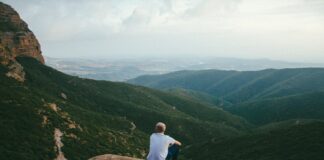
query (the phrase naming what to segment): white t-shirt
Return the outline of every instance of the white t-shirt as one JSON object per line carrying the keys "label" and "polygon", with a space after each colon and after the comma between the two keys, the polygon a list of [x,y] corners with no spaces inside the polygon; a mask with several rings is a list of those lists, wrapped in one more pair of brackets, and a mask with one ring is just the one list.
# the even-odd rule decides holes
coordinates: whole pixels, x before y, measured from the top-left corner
{"label": "white t-shirt", "polygon": [[147,160],[165,160],[165,159],[167,156],[168,152],[168,148],[170,144],[174,144],[175,142],[175,140],[171,137],[162,133],[153,133],[150,137],[150,149],[149,153],[147,157]]}

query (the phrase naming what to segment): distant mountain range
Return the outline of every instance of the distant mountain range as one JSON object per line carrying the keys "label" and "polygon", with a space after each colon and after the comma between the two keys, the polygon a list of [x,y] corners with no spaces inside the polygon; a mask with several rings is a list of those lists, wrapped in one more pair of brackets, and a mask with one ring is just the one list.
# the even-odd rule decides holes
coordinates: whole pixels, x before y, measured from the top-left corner
{"label": "distant mountain range", "polygon": [[184,95],[191,96],[223,108],[235,114],[242,116],[251,122],[258,125],[279,121],[297,118],[305,118],[324,119],[324,106],[322,100],[324,97],[324,68],[301,68],[297,69],[270,69],[258,71],[230,71],[214,70],[192,71],[180,71],[162,75],[153,75],[143,76],[127,81],[130,83],[168,91],[174,93],[175,88],[179,88],[181,92],[177,89],[179,95]]}
{"label": "distant mountain range", "polygon": [[248,60],[250,59],[224,58],[214,58],[210,57],[206,58],[191,58],[187,57],[177,58],[164,58],[122,59],[117,60],[101,59],[89,59],[67,58],[56,58],[46,57],[46,64],[65,73],[85,78],[100,80],[121,81],[125,81],[142,75],[153,74],[163,74],[176,71],[185,70],[204,70],[209,69],[232,70],[244,71],[268,69],[269,68],[279,69],[286,68],[315,67],[324,67],[324,64],[306,63],[295,63],[262,59]]}
{"label": "distant mountain range", "polygon": [[261,99],[291,95],[324,90],[324,68],[299,68],[297,69],[270,69],[258,71],[233,71],[213,70],[191,71],[181,71],[160,75],[151,75],[143,76],[127,81],[130,83],[158,89],[181,88],[207,93],[211,95],[220,97],[232,103],[237,103]]}

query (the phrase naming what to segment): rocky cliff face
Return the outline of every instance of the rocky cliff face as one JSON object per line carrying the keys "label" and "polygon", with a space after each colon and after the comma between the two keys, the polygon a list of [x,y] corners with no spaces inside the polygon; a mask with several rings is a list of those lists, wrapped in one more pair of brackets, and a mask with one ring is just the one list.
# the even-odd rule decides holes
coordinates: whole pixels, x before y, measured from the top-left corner
{"label": "rocky cliff face", "polygon": [[34,34],[28,29],[28,25],[22,20],[17,12],[10,6],[0,2],[0,62],[5,65],[8,65],[11,61],[15,61],[15,57],[20,56],[25,56],[32,57],[38,60],[44,64],[44,59],[41,53],[40,45]]}

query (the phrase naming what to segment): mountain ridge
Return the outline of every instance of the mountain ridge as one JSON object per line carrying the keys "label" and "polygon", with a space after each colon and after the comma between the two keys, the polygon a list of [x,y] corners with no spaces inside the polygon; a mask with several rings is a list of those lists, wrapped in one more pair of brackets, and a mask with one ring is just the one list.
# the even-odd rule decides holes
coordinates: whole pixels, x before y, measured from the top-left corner
{"label": "mountain ridge", "polygon": [[[175,72],[164,75],[143,76],[128,82],[132,84],[145,86],[166,91],[179,90],[185,90],[177,93],[179,95],[192,92],[203,93],[198,95],[198,99],[214,104],[233,114],[243,117],[251,123],[258,126],[270,123],[292,119],[304,118],[315,119],[323,119],[323,113],[322,100],[324,88],[324,68],[298,68],[294,69],[270,69],[258,71],[222,71],[216,70],[194,71],[189,71]],[[193,99],[197,99],[197,94],[185,94]],[[214,97],[211,102],[211,97]]]}
{"label": "mountain ridge", "polygon": [[[185,89],[198,91],[207,93],[213,96],[217,96],[233,103],[239,103],[245,101],[256,99],[264,98],[279,97],[283,95],[293,95],[301,92],[314,91],[323,91],[324,81],[324,68],[298,68],[294,69],[270,69],[258,71],[230,71],[214,70],[192,71],[181,71],[160,75],[152,75],[142,76],[128,81],[128,83],[159,89],[181,88]],[[307,83],[308,81],[312,81],[312,83]]]}

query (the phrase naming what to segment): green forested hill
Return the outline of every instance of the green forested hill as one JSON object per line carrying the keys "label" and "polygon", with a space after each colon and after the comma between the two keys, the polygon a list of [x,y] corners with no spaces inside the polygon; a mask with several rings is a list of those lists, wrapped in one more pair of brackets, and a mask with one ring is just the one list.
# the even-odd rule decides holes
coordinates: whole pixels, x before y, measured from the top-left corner
{"label": "green forested hill", "polygon": [[324,93],[324,68],[300,68],[298,69],[285,69],[277,70],[271,69],[259,71],[248,71],[244,72],[211,70],[201,71],[182,71],[171,73],[164,75],[148,76],[144,76],[128,81],[131,83],[166,90],[174,94],[184,95],[192,99],[196,99],[213,104],[235,114],[245,118],[250,122],[254,124],[259,125],[292,119],[304,118],[309,119],[324,119]]}
{"label": "green forested hill", "polygon": [[0,65],[0,108],[0,135],[0,159],[53,159],[56,155],[54,148],[54,133],[55,127],[63,132],[62,140],[64,144],[62,149],[67,159],[86,159],[96,155],[109,153],[139,157],[144,157],[147,151],[149,134],[153,131],[154,124],[159,121],[165,121],[168,125],[168,133],[180,140],[186,145],[206,140],[212,137],[225,137],[238,135],[250,125],[243,119],[216,108],[212,108],[201,103],[167,93],[146,88],[122,83],[117,83],[84,79],[66,75],[44,65],[32,58],[18,58],[18,62],[24,67],[26,80],[22,83],[5,76],[7,68]]}
{"label": "green forested hill", "polygon": [[242,72],[234,71],[207,70],[203,71],[181,71],[163,75],[143,76],[137,78],[129,81],[129,83],[136,84],[159,89],[181,88],[203,92],[223,98],[233,103],[238,103],[253,100],[284,96],[324,90],[324,68],[301,68],[299,69],[284,69],[276,70],[272,69],[259,71],[246,71]]}
{"label": "green forested hill", "polygon": [[232,106],[227,108],[230,112],[241,116],[245,118],[254,124],[261,125],[273,122],[283,121],[286,120],[299,118],[306,119],[324,119],[324,92],[315,92],[311,93],[275,98],[268,99],[264,100],[261,100],[239,104]]}
{"label": "green forested hill", "polygon": [[203,92],[191,90],[180,88],[172,88],[170,89],[166,89],[165,91],[171,94],[195,101],[197,101],[206,105],[213,107],[219,107],[224,108],[228,107],[232,105],[231,103],[227,101],[222,98],[208,94]]}
{"label": "green forested hill", "polygon": [[[314,122],[301,123],[290,125],[286,122],[284,125],[276,124],[278,127],[272,126],[270,130],[269,127],[261,128],[257,131],[243,136],[221,139],[215,138],[208,142],[205,142],[192,146],[185,150],[187,159],[200,159],[223,160],[295,160],[322,160],[324,155],[323,149],[324,145],[324,122],[320,121],[312,121]],[[260,131],[268,129],[267,131],[261,132]]]}

